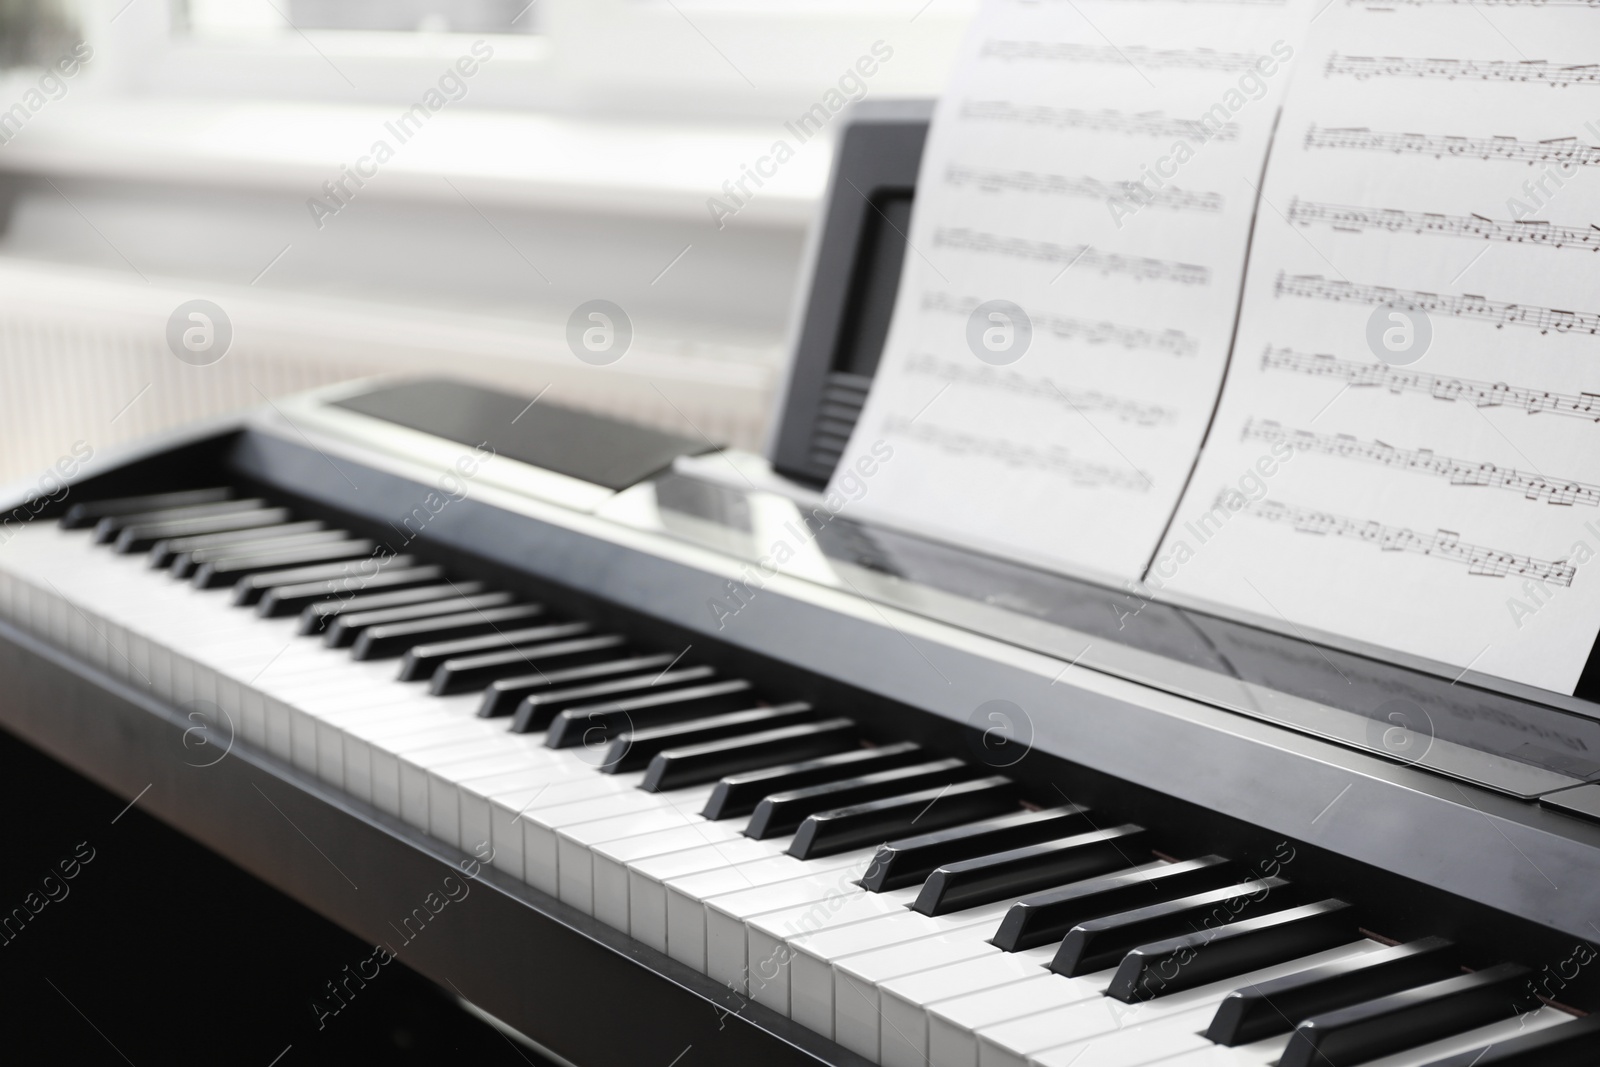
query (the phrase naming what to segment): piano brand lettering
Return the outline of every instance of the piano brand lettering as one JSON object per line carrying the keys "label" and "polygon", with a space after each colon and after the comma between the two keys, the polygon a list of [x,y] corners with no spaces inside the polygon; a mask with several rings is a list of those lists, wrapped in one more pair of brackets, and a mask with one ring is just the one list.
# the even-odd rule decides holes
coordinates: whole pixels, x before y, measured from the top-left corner
{"label": "piano brand lettering", "polygon": [[1204,111],[1197,122],[1186,124],[1186,132],[1173,142],[1168,153],[1143,166],[1139,177],[1132,182],[1135,190],[1108,197],[1106,203],[1112,220],[1119,230],[1125,220],[1156,201],[1167,181],[1175,177],[1182,166],[1192,159],[1199,148],[1222,135],[1231,125],[1230,120],[1250,102],[1262,99],[1268,95],[1267,79],[1273,77],[1294,56],[1294,49],[1282,39],[1270,45],[1270,54],[1257,57],[1253,66],[1239,77],[1236,85],[1225,92],[1220,100]]}
{"label": "piano brand lettering", "polygon": [[[894,55],[893,47],[879,39],[838,77],[835,87],[828,88],[820,99],[795,119],[784,123],[784,127],[801,146],[822,132],[834,116],[850,103],[862,100],[868,93],[868,80]],[[721,190],[724,198],[707,197],[706,207],[718,230],[724,229],[727,220],[737,215],[754,198],[755,192],[749,187],[752,182],[758,191],[780,168],[796,155],[796,149],[787,139],[779,138],[773,142],[768,153],[757,158],[753,165],[741,163],[739,176],[724,181]]]}
{"label": "piano brand lettering", "polygon": [[360,157],[352,164],[341,165],[337,175],[322,184],[323,196],[309,197],[305,204],[318,231],[324,227],[328,218],[341,212],[378,172],[380,167],[395,158],[397,146],[404,145],[416,135],[433,115],[466,97],[469,87],[467,83],[494,54],[493,47],[480,39],[470,46],[469,53],[459,56],[422,95],[419,99],[395,119],[384,123],[384,128],[395,143],[381,137],[372,143],[367,154]]}
{"label": "piano brand lettering", "polygon": [[24,896],[22,903],[0,918],[0,947],[7,947],[21,933],[22,929],[43,911],[49,904],[64,901],[70,893],[69,882],[76,878],[83,868],[95,858],[96,850],[86,842],[81,842],[75,848],[72,856],[58,861],[56,869],[41,878],[38,889],[31,890]]}
{"label": "piano brand lettering", "polygon": [[[312,1000],[310,1007],[320,1030],[325,1028],[328,1019],[340,1013],[366,984],[379,976],[382,967],[398,957],[399,952],[417,938],[427,925],[451,904],[465,900],[470,894],[470,886],[454,875],[446,875],[438,890],[429,891],[418,905],[391,927],[399,933],[402,941],[398,949],[388,942],[375,946],[372,954],[353,965],[345,964],[339,976],[324,982],[325,1001]],[[468,859],[458,864],[467,882],[471,882],[481,870],[480,859]],[[492,859],[493,850],[484,858],[487,843],[481,843],[475,850],[484,863]]]}
{"label": "piano brand lettering", "polygon": [[69,88],[65,80],[74,77],[83,64],[93,58],[93,48],[85,42],[79,41],[70,53],[61,57],[37,79],[36,85],[23,92],[21,99],[0,113],[0,146],[7,144],[20,132],[30,119],[50,103],[64,98]]}
{"label": "piano brand lettering", "polygon": [[739,580],[731,579],[725,583],[726,597],[708,597],[707,606],[720,631],[728,619],[738,615],[779,571],[782,567],[818,536],[823,528],[849,505],[862,499],[868,491],[868,481],[894,454],[892,446],[880,438],[870,446],[869,454],[861,454],[852,465],[841,461],[841,473],[836,472],[834,480],[820,506],[801,515],[802,525],[798,526],[791,520],[784,523],[784,530],[794,538],[780,537],[771,544],[768,552],[753,564],[747,563],[741,568]]}
{"label": "piano brand lettering", "polygon": [[25,500],[0,520],[0,547],[10,541],[20,527],[50,504],[64,501],[70,492],[69,480],[94,456],[94,449],[84,441],[78,440],[72,446],[69,454],[61,456],[52,466],[45,469],[36,480],[36,491],[31,491]]}

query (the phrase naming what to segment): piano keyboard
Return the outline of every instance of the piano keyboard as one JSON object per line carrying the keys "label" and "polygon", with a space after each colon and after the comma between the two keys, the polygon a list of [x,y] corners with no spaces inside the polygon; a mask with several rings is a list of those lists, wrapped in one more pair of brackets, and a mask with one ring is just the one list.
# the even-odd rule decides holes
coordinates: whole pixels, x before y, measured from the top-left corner
{"label": "piano keyboard", "polygon": [[1600,1025],[1539,1002],[1525,966],[1480,961],[1442,937],[1397,944],[1381,937],[1382,921],[1293,878],[1292,852],[1254,865],[1188,848],[1162,827],[1134,825],[1059,798],[1039,807],[1006,775],[908,742],[875,738],[843,708],[813,707],[696,661],[691,649],[664,649],[456,574],[415,551],[381,557],[373,541],[257,497],[216,489],[75,505],[58,525],[28,524],[0,552],[0,615],[131,684],[177,704],[205,726],[191,741],[219,760],[235,740],[277,757],[580,910],[879,1064],[945,1067],[1348,1067],[1553,1067],[1600,1062]]}

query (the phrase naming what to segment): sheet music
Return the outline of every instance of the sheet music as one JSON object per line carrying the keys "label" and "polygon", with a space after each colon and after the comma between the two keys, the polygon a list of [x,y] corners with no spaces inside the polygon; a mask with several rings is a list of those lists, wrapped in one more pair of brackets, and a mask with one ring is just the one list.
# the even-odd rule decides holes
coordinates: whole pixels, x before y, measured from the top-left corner
{"label": "sheet music", "polygon": [[1561,692],[1572,693],[1600,625],[1600,567],[1585,566],[1600,546],[1600,179],[1600,68],[1592,63],[1593,3],[1511,0],[1482,5],[1436,0],[1375,4],[1335,0],[1311,28],[1269,163],[1232,364],[1204,454],[1146,582],[1153,588],[1227,603],[1301,632],[1322,630]]}
{"label": "sheet music", "polygon": [[936,115],[924,154],[899,297],[880,369],[839,471],[848,472],[881,441],[894,449],[852,511],[888,523],[1056,569],[1125,581],[1139,576],[1171,516],[1212,412],[1232,335],[1255,197],[1270,136],[1307,14],[1299,0],[990,0],[979,14]]}

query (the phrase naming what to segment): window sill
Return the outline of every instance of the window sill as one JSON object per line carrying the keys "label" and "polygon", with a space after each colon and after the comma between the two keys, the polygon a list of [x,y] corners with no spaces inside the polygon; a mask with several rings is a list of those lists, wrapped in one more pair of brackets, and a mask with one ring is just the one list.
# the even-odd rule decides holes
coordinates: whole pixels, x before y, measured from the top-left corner
{"label": "window sill", "polygon": [[[343,166],[377,170],[359,189],[347,178],[344,186],[361,196],[598,213],[712,221],[708,198],[728,199],[723,187],[768,153],[777,137],[796,142],[779,124],[701,125],[612,122],[445,106],[402,141],[397,123],[407,109],[398,105],[337,105],[284,102],[70,99],[48,104],[0,149],[0,170],[18,173],[198,186],[285,190],[310,198],[325,196],[324,183],[338,180]],[[824,136],[803,145],[754,194],[727,224],[795,228],[808,226],[825,186],[832,147]],[[393,149],[392,159],[380,164],[366,162],[380,139]]]}

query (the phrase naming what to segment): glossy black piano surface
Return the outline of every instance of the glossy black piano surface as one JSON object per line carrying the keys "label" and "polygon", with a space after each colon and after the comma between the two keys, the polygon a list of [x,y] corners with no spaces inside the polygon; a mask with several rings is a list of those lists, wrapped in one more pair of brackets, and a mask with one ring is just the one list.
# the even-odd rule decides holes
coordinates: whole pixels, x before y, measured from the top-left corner
{"label": "glossy black piano surface", "polygon": [[[1184,1022],[1168,1058],[1272,1046],[1285,1062],[1359,1062],[1492,1033],[1499,1062],[1563,1062],[1593,1040],[1567,1013],[1600,1003],[1589,966],[1600,826],[1579,816],[1599,774],[1593,704],[1464,678],[1038,572],[866,525],[714,469],[748,459],[707,455],[664,469],[659,438],[626,443],[599,467],[657,471],[621,490],[498,454],[498,425],[430,434],[376,418],[384,400],[343,388],[258,413],[232,427],[172,437],[99,467],[7,538],[39,566],[11,574],[0,627],[0,720],[9,730],[372,944],[396,943],[404,963],[573,1062],[890,1062],[951,1055],[950,1034],[968,1025],[979,1062],[1047,1062],[1082,1014],[1104,1001]],[[587,760],[569,776],[583,807],[548,826],[560,869],[473,838],[423,748],[394,750],[428,785],[379,785],[383,724],[373,715],[371,780],[326,759],[324,733],[299,734],[310,713],[232,721],[205,709],[245,697],[250,676],[196,704],[201,673],[143,671],[128,632],[91,623],[137,610],[83,583],[101,565],[189,591],[219,573],[230,580],[189,596],[225,626],[278,628],[287,660],[360,678],[411,678],[406,715],[451,707],[475,723],[462,751],[493,764],[503,743],[530,760]],[[602,862],[654,869],[580,827],[668,813],[785,864],[797,896],[709,889],[698,955],[601,897]],[[952,975],[1027,965],[1018,981],[1048,1001],[1085,975],[1105,976],[1086,1004],[986,1023],[981,996],[950,998],[919,1044],[895,1027],[922,994],[871,950],[836,940],[891,915],[964,928]],[[95,500],[219,488],[290,529],[258,542],[213,527],[225,500],[138,522],[93,514]],[[446,881],[473,891],[423,937],[392,927]],[[835,990],[870,989],[872,1010],[804,1000],[829,952]],[[1285,1018],[1264,1017],[1260,992],[1270,986],[1294,1006]],[[773,915],[806,925],[789,953]],[[831,871],[859,872],[862,884],[809,882]],[[47,573],[49,560],[82,561],[82,574]],[[169,522],[165,546],[138,529]],[[197,644],[194,663],[226,662]]]}

